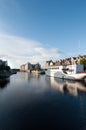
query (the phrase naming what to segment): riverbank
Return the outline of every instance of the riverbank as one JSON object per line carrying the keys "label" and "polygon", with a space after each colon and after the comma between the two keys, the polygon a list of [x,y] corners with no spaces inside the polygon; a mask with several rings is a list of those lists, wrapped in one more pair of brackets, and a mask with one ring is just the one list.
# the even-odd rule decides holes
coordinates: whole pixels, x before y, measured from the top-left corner
{"label": "riverbank", "polygon": [[0,72],[0,78],[7,78],[11,76],[12,75],[17,73],[17,71],[12,70],[8,71],[5,70],[1,71]]}

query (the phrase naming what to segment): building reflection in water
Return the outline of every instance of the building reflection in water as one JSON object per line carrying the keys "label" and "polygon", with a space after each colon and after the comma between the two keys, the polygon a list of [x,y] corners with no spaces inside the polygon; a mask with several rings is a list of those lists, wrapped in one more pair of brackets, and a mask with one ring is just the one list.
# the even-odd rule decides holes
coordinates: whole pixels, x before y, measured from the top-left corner
{"label": "building reflection in water", "polygon": [[65,80],[60,79],[52,77],[46,77],[46,81],[49,85],[50,84],[51,87],[55,89],[59,92],[63,93],[68,92],[73,95],[76,96],[78,95],[78,91],[85,92],[86,94],[86,83],[82,82],[75,81]]}
{"label": "building reflection in water", "polygon": [[5,79],[4,77],[4,79],[0,79],[0,89],[5,88],[10,82],[10,78]]}
{"label": "building reflection in water", "polygon": [[40,75],[40,74],[33,73],[23,72],[21,74],[21,78],[19,78],[25,81],[26,80],[27,81],[28,79],[28,81],[32,79],[32,78],[39,79]]}
{"label": "building reflection in water", "polygon": [[40,75],[35,73],[25,73],[25,76],[26,80],[31,80],[33,78],[37,80],[40,78]]}

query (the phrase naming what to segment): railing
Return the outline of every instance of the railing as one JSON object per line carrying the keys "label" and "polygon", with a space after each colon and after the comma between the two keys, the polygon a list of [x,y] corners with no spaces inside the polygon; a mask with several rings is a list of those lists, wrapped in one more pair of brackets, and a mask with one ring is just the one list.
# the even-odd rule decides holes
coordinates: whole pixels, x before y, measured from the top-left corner
{"label": "railing", "polygon": [[60,67],[58,66],[49,66],[45,67],[45,69],[58,69]]}

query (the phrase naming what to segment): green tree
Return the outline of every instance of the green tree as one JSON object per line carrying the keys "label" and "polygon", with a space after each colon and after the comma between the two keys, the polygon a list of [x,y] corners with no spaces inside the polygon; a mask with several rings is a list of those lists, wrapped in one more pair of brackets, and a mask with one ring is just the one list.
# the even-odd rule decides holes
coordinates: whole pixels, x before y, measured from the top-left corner
{"label": "green tree", "polygon": [[0,70],[5,70],[5,65],[3,64],[1,65],[0,66]]}
{"label": "green tree", "polygon": [[84,58],[80,60],[80,65],[81,63],[84,67],[84,72],[86,69],[86,59]]}
{"label": "green tree", "polygon": [[1,70],[4,71],[2,70],[10,71],[10,66],[6,66],[3,64],[1,65],[0,66],[0,70]]}
{"label": "green tree", "polygon": [[8,71],[10,71],[10,66],[6,66],[5,70],[6,69]]}
{"label": "green tree", "polygon": [[41,70],[41,66],[38,62],[37,65],[35,67],[36,70],[40,71]]}

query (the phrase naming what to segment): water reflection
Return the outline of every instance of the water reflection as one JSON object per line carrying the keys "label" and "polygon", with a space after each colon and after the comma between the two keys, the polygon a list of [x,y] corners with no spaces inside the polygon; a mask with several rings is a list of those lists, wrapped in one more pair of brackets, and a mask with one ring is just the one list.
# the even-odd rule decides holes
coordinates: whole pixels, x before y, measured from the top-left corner
{"label": "water reflection", "polygon": [[39,79],[40,78],[40,74],[34,73],[29,74],[30,76],[36,79]]}
{"label": "water reflection", "polygon": [[10,78],[6,78],[8,79],[5,78],[4,79],[0,79],[0,87],[1,89],[6,87],[9,82],[10,82]]}
{"label": "water reflection", "polygon": [[33,79],[31,78],[38,79],[40,78],[40,74],[32,73],[25,72],[21,72],[21,76],[20,73],[17,74],[20,80],[22,80],[27,81]]}
{"label": "water reflection", "polygon": [[78,96],[78,98],[71,96],[69,95],[71,94],[67,94],[61,95],[63,94],[57,94],[58,91],[62,93],[68,92],[74,95],[78,95],[79,94],[78,90],[79,90],[86,93],[86,85],[82,83],[76,82],[69,82],[65,80],[64,81],[56,78],[51,77],[46,77],[45,75],[41,75],[25,73],[18,72],[16,75],[12,75],[10,78],[10,84],[9,81],[3,83],[7,83],[8,84],[4,85],[8,87],[2,91],[0,91],[0,130],[6,130],[4,129],[10,130],[25,129],[42,129],[40,128],[49,129],[59,129],[78,130],[83,130],[79,128],[81,127],[85,128],[86,124],[86,96],[81,96],[83,95]]}
{"label": "water reflection", "polygon": [[46,77],[46,82],[53,88],[62,93],[68,92],[73,95],[76,96],[77,96],[79,92],[77,91],[85,92],[86,94],[86,83],[82,82],[78,82],[74,81],[64,80],[52,77]]}

